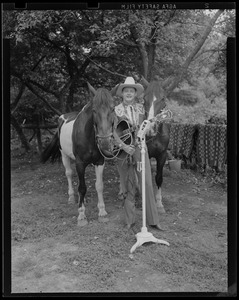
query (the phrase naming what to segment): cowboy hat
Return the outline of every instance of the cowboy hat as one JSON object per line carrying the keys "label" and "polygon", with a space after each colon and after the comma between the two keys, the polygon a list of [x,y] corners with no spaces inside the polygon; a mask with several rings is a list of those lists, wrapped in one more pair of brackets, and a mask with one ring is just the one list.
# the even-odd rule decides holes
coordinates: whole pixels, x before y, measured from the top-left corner
{"label": "cowboy hat", "polygon": [[143,93],[144,89],[142,85],[137,83],[136,85],[135,81],[133,77],[128,77],[124,80],[126,81],[122,84],[120,84],[117,90],[117,94],[118,96],[122,96],[122,92],[124,88],[129,87],[135,88],[137,93],[137,96],[141,95]]}

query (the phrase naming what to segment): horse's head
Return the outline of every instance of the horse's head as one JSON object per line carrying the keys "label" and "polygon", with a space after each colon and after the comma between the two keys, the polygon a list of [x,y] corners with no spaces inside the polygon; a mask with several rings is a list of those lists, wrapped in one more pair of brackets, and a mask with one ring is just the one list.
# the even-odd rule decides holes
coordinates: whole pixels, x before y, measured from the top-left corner
{"label": "horse's head", "polygon": [[149,83],[144,79],[144,85],[148,86],[147,87],[146,90],[144,94],[144,100],[146,115],[147,119],[150,119],[154,117],[158,114],[164,109],[166,105],[165,100],[165,92],[160,81],[156,76],[153,81]]}
{"label": "horse's head", "polygon": [[95,134],[98,146],[103,153],[108,153],[108,151],[112,151],[113,147],[113,132],[116,125],[116,120],[117,122],[116,116],[114,110],[114,106],[113,99],[109,91],[104,88],[99,88],[96,92],[92,103],[93,119],[95,131]]}

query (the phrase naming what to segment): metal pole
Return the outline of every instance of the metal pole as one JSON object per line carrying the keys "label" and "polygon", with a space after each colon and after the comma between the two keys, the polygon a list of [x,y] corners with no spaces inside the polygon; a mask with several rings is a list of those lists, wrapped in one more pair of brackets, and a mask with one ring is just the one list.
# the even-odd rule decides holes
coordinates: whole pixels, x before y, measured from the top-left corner
{"label": "metal pole", "polygon": [[145,232],[147,231],[146,222],[146,198],[145,181],[145,155],[146,151],[145,146],[146,148],[145,139],[143,139],[142,142],[141,156],[142,166],[142,212],[143,224],[142,231]]}
{"label": "metal pole", "polygon": [[146,150],[145,133],[147,128],[148,122],[146,121],[140,126],[142,126],[142,130],[138,135],[141,145],[141,168],[139,168],[142,172],[142,221],[142,225],[141,232],[137,233],[136,235],[137,241],[130,250],[131,253],[133,253],[137,247],[138,247],[147,242],[151,242],[160,243],[169,246],[169,243],[163,240],[158,239],[153,236],[152,233],[148,232],[146,225],[146,194],[145,187],[146,189],[145,180],[145,156]]}

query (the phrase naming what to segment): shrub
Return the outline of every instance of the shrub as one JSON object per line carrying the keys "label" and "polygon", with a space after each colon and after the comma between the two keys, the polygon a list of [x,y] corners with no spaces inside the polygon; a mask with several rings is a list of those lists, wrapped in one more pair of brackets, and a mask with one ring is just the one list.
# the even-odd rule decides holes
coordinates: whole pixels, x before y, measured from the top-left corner
{"label": "shrub", "polygon": [[173,114],[173,121],[181,123],[200,124],[204,124],[212,117],[226,120],[226,101],[223,97],[219,97],[215,99],[215,103],[211,103],[211,101],[203,96],[203,92],[199,98],[198,97],[199,101],[193,106],[179,105],[177,101],[171,100],[167,101],[167,108],[171,110]]}

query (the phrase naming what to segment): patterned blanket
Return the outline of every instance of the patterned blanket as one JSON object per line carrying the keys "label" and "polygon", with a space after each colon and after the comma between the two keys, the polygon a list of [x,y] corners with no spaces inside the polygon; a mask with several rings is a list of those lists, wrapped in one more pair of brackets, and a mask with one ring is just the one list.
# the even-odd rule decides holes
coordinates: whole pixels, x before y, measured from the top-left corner
{"label": "patterned blanket", "polygon": [[209,125],[197,125],[198,131],[198,136],[196,148],[197,148],[197,163],[204,165],[207,165],[211,167],[218,167],[219,170],[221,170],[227,160],[227,125],[215,125],[211,124]]}
{"label": "patterned blanket", "polygon": [[195,132],[196,126],[193,124],[185,124],[171,123],[167,123],[170,129],[170,137],[169,144],[168,148],[170,149],[172,154],[177,157],[178,156],[184,155],[185,157],[189,158],[192,150],[193,144],[193,136]]}

